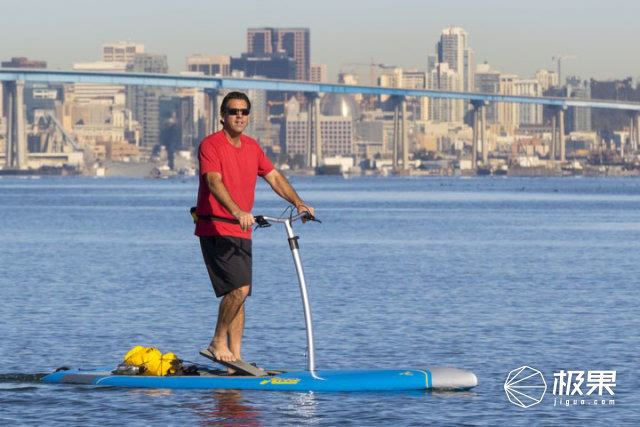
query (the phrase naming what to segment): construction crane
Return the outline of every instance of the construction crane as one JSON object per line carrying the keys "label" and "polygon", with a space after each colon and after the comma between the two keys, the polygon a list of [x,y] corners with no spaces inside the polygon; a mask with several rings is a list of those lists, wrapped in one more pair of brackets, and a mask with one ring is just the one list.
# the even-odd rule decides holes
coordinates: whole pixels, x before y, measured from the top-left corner
{"label": "construction crane", "polygon": [[552,57],[552,60],[557,62],[558,82],[559,85],[562,86],[562,79],[561,70],[562,62],[563,60],[572,59],[576,59],[576,56],[572,55],[564,54],[557,54]]}
{"label": "construction crane", "polygon": [[[358,66],[369,66],[369,82],[370,86],[377,86],[375,79],[375,68],[387,69],[391,69],[396,68],[395,66],[382,63],[376,63],[372,57],[370,63],[344,63],[341,65]],[[374,95],[369,95],[368,98],[369,108],[372,110],[375,104],[376,96]]]}
{"label": "construction crane", "polygon": [[382,63],[376,63],[372,57],[370,63],[344,63],[341,65],[356,66],[369,66],[369,75],[370,79],[369,83],[372,87],[376,85],[375,80],[375,68],[387,69],[391,69],[396,68],[395,66]]}

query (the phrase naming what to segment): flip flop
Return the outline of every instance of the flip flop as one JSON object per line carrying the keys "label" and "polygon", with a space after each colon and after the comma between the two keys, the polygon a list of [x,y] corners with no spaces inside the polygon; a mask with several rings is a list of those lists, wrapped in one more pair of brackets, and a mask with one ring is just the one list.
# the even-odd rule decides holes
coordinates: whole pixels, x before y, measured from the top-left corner
{"label": "flip flop", "polygon": [[208,349],[203,349],[199,352],[202,356],[222,365],[233,369],[246,375],[253,376],[268,376],[268,373],[266,371],[248,363],[240,359],[236,359],[235,361],[225,361],[217,359],[213,353]]}

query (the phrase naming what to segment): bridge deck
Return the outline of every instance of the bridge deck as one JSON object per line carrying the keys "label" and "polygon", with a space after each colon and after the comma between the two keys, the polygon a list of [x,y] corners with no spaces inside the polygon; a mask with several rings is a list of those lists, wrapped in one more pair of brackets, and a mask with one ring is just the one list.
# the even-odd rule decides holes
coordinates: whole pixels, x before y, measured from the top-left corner
{"label": "bridge deck", "polygon": [[617,101],[551,97],[533,97],[478,93],[407,89],[352,85],[332,84],[285,80],[253,79],[239,78],[141,73],[120,73],[17,69],[0,69],[0,81],[17,81],[51,83],[88,83],[155,86],[183,88],[201,88],[207,90],[232,89],[241,90],[258,90],[290,92],[363,94],[439,98],[486,102],[501,102],[548,105],[560,107],[581,107],[614,109],[640,112],[640,103]]}

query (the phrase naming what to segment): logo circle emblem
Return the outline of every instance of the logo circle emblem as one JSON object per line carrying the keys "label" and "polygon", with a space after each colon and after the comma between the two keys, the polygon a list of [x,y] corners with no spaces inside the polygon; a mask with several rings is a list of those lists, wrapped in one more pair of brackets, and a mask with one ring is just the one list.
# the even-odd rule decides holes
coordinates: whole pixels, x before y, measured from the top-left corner
{"label": "logo circle emblem", "polygon": [[510,402],[522,408],[528,408],[541,402],[547,390],[547,385],[541,372],[528,366],[523,366],[509,372],[509,374],[504,384],[504,389]]}

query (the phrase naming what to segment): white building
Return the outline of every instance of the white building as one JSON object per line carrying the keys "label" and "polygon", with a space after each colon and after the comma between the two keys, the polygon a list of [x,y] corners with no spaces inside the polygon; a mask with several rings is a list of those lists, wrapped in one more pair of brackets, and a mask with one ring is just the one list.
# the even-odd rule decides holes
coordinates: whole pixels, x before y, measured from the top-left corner
{"label": "white building", "polygon": [[314,62],[311,62],[310,69],[310,81],[320,83],[328,83],[327,70],[327,66],[328,65]]}
{"label": "white building", "polygon": [[[457,27],[450,27],[442,30],[439,40],[436,44],[436,56],[428,56],[426,87],[428,89],[465,92],[474,90],[474,78],[475,70],[473,50],[467,46],[468,36],[464,29]],[[441,121],[462,122],[468,107],[465,101],[461,100],[431,99],[428,104],[428,119],[434,121]]]}
{"label": "white building", "polygon": [[[515,103],[500,102],[498,105],[498,123],[502,126],[506,133],[511,134],[513,133],[518,125],[519,120],[518,111],[518,105]],[[519,79],[517,75],[509,74],[502,74],[500,77],[500,88],[499,93],[503,95],[516,95],[515,82]]]}
{"label": "white building", "polygon": [[[459,100],[439,98],[433,98],[428,104],[428,116],[429,120],[443,122],[462,122],[464,117],[465,105],[463,100]],[[450,69],[449,65],[445,62],[436,64],[435,68],[427,75],[427,87],[431,89],[447,91],[459,91],[461,82],[459,74]]]}
{"label": "white building", "polygon": [[469,48],[467,42],[468,36],[464,29],[457,27],[450,27],[442,30],[440,39],[436,45],[437,58],[437,62],[442,63],[447,63],[452,71],[457,72],[460,80],[458,86],[460,91],[470,92],[474,90],[474,73],[475,67],[473,50]]}
{"label": "white building", "polygon": [[105,44],[102,46],[103,56],[103,62],[118,62],[133,63],[136,54],[144,53],[144,45],[130,42],[118,42],[120,43]]}
{"label": "white building", "polygon": [[536,73],[534,78],[540,83],[541,91],[543,92],[553,87],[559,86],[559,78],[557,72],[543,69],[539,69]]}
{"label": "white building", "polygon": [[[543,122],[543,107],[539,104],[533,104],[517,103],[517,121],[518,125],[541,125]],[[534,97],[538,97],[542,96],[542,92],[540,84],[537,80],[531,79],[518,79],[514,81],[514,95],[519,96]]]}
{"label": "white building", "polygon": [[[320,129],[322,152],[323,157],[346,155],[354,153],[353,144],[353,121],[351,117],[335,116],[324,116],[320,115]],[[288,114],[285,123],[286,128],[285,133],[286,137],[285,142],[286,151],[288,155],[301,154],[305,155],[307,144],[307,112],[302,112],[295,114]],[[315,154],[315,126],[312,126],[312,142],[311,151]]]}
{"label": "white building", "polygon": [[187,70],[191,72],[200,72],[208,76],[229,76],[231,73],[231,57],[223,55],[201,55],[198,54],[194,55],[189,55],[186,60]]}
{"label": "white building", "polygon": [[[75,100],[80,102],[86,100],[98,98],[113,98],[115,103],[122,103],[124,106],[125,89],[125,85],[119,85],[99,83],[74,83]],[[92,72],[111,72],[115,73],[122,72],[126,72],[127,62],[102,62],[74,63],[72,70]]]}

